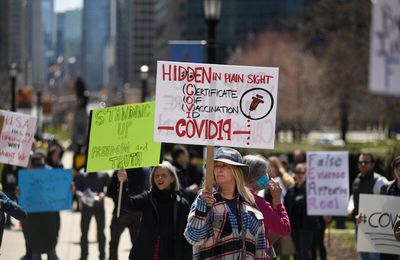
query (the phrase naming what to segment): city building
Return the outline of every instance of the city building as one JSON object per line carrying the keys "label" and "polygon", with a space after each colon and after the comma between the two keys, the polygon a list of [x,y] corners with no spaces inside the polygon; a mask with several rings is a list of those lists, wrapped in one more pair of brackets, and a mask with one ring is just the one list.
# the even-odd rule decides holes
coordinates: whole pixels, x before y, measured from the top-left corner
{"label": "city building", "polygon": [[104,56],[106,47],[109,43],[110,31],[110,0],[84,0],[82,20],[82,47],[81,51],[82,61],[82,68],[83,78],[89,90],[100,90],[104,85],[104,74],[103,76],[104,68]]}

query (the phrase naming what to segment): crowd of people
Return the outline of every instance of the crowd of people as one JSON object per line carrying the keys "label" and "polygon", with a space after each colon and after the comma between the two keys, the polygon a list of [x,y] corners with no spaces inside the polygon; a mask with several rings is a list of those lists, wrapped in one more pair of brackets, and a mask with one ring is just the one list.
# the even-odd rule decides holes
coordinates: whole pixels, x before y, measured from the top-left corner
{"label": "crowd of people", "polygon": [[[88,259],[88,238],[89,224],[93,215],[96,221],[99,259],[118,260],[118,246],[122,232],[128,227],[132,246],[129,259],[268,259],[274,258],[304,260],[327,259],[324,236],[326,227],[332,220],[332,216],[311,216],[307,214],[307,194],[306,190],[307,168],[305,154],[298,150],[294,150],[291,162],[286,155],[266,157],[259,154],[241,155],[236,149],[221,147],[217,149],[214,159],[213,187],[204,187],[204,171],[199,165],[202,158],[194,151],[189,151],[184,145],[175,145],[168,156],[158,165],[151,168],[123,169],[112,172],[84,172],[84,163],[77,163],[71,190],[77,200],[76,210],[81,214],[80,260]],[[0,246],[4,226],[8,228],[12,225],[11,216],[21,221],[27,253],[20,259],[29,260],[41,259],[41,254],[47,254],[47,259],[52,260],[58,259],[56,248],[61,221],[59,212],[26,213],[17,203],[21,191],[18,186],[18,168],[10,165],[2,165],[2,185],[4,193],[0,193]],[[361,153],[358,158],[358,174],[352,183],[349,216],[357,225],[361,222],[358,210],[360,194],[382,194],[400,197],[400,155],[394,159],[392,165],[394,178],[390,182],[383,176],[375,172],[375,160],[373,154]],[[48,143],[46,151],[33,146],[28,169],[40,169],[63,168],[62,159],[64,149],[56,140]],[[113,200],[115,207],[112,213],[110,229],[109,255],[106,259],[106,220],[104,202],[107,197]],[[361,259],[398,259],[398,255],[360,252]],[[394,238],[400,239],[400,218],[394,226]]]}

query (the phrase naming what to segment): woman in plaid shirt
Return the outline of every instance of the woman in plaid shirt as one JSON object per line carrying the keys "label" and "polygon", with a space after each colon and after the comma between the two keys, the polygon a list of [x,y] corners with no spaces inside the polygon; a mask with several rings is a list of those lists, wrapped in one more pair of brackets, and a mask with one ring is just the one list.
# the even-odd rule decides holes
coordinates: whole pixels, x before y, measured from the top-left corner
{"label": "woman in plaid shirt", "polygon": [[255,205],[254,196],[244,184],[244,174],[248,172],[248,166],[242,163],[242,157],[239,152],[231,148],[222,147],[217,150],[214,167],[214,179],[216,188],[214,192],[203,189],[192,205],[184,235],[189,243],[193,244],[193,259],[267,259],[265,233],[262,213],[258,211]]}

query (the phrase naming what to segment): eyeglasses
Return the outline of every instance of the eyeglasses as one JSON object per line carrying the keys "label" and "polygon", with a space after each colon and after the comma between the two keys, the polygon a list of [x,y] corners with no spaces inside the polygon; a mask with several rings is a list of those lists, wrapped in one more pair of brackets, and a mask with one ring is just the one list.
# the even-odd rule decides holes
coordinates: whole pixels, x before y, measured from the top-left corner
{"label": "eyeglasses", "polygon": [[359,166],[360,165],[364,164],[367,165],[371,163],[371,161],[358,161]]}
{"label": "eyeglasses", "polygon": [[293,173],[302,175],[306,174],[306,171],[296,171]]}

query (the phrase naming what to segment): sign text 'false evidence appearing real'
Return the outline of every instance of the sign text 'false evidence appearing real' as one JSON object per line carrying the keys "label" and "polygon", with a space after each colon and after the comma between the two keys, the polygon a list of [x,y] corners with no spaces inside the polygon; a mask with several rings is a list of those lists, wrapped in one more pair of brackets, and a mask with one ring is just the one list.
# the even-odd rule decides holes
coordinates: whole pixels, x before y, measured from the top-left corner
{"label": "sign text 'false evidence appearing real'", "polygon": [[157,68],[156,97],[156,107],[154,135],[155,141],[174,143],[239,147],[274,149],[276,111],[279,69],[270,67],[233,66],[195,63],[185,63],[158,61]]}

